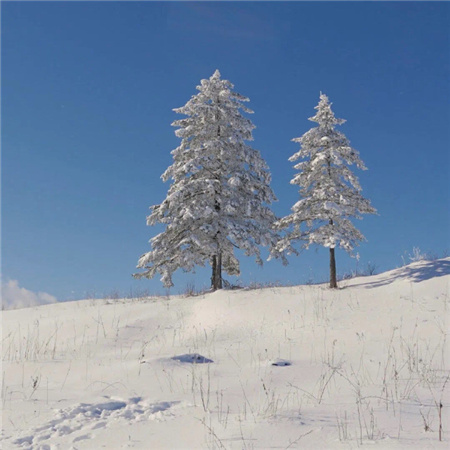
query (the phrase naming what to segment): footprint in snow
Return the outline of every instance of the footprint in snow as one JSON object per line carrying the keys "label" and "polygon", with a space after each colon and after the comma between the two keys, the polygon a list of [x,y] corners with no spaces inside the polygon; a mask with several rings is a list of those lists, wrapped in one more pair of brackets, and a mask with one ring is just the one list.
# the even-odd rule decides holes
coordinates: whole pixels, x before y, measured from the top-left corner
{"label": "footprint in snow", "polygon": [[101,428],[105,428],[107,426],[107,422],[105,421],[101,422],[99,422],[94,424],[91,428],[92,430]]}
{"label": "footprint in snow", "polygon": [[82,435],[77,437],[73,439],[73,442],[77,442],[82,440],[91,439],[91,435],[89,434],[84,434],[86,435]]}
{"label": "footprint in snow", "polygon": [[81,430],[82,434],[73,438],[73,442],[94,438],[90,431],[97,429],[106,428],[109,420],[121,420],[129,422],[135,421],[156,420],[162,420],[173,415],[170,410],[175,405],[180,402],[166,402],[152,403],[140,397],[134,397],[126,401],[120,400],[112,400],[100,403],[81,403],[77,405],[63,409],[58,410],[56,418],[39,427],[32,430],[30,435],[17,438],[12,443],[20,447],[29,446],[33,447],[39,443],[39,448],[45,448],[43,441],[62,436],[69,436],[76,432]]}

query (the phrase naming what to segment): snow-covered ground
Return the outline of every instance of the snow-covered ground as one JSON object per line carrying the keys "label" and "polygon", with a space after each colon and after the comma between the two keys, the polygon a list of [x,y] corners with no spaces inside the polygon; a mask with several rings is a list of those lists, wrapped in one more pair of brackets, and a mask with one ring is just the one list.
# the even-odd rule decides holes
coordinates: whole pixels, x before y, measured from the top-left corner
{"label": "snow-covered ground", "polygon": [[[2,312],[2,448],[62,449],[139,448],[147,449],[206,448],[238,449],[267,448],[356,448],[373,444],[380,448],[448,448],[450,432],[450,409],[448,349],[450,258],[429,262],[419,262],[384,274],[345,281],[335,292],[324,286],[304,286],[218,292],[195,297],[150,298],[131,300],[85,300]],[[439,412],[443,429],[441,443],[439,439]]]}

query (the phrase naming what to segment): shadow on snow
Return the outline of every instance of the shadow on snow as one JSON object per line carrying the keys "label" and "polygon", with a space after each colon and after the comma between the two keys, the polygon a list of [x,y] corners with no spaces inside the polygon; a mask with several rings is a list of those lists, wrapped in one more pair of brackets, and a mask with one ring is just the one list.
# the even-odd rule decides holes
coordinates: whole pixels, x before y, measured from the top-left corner
{"label": "shadow on snow", "polygon": [[439,259],[441,260],[429,261],[421,261],[421,262],[397,269],[389,274],[389,276],[380,280],[369,282],[363,282],[354,284],[353,286],[365,286],[368,288],[374,288],[389,284],[397,280],[409,280],[416,283],[443,276],[450,274],[450,259]]}

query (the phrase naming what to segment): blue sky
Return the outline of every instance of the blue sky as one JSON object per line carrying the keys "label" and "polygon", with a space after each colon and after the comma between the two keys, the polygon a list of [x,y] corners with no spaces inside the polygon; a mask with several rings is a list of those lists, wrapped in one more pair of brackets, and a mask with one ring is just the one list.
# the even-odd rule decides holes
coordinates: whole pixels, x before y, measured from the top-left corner
{"label": "blue sky", "polygon": [[[380,271],[397,267],[414,246],[440,256],[449,249],[450,57],[450,4],[446,2],[199,2],[1,2],[2,211],[2,276],[34,292],[46,292],[62,300],[82,298],[88,293],[101,296],[114,290],[127,294],[131,290],[148,289],[153,293],[165,293],[159,280],[132,280],[139,255],[151,249],[147,241],[162,229],[145,226],[150,205],[162,202],[169,187],[159,177],[171,163],[170,151],[179,145],[171,123],[179,117],[171,110],[186,104],[201,79],[210,77],[216,68],[235,85],[235,90],[250,98],[255,128],[253,147],[259,149],[272,171],[272,186],[279,200],[273,207],[277,215],[286,215],[298,197],[297,188],[288,183],[295,173],[288,159],[299,147],[291,141],[315,125],[309,121],[322,91],[330,97],[335,115],[348,120],[341,128],[370,170],[358,173],[364,194],[378,210],[380,216],[368,216],[356,223],[368,240],[359,247],[360,266],[373,261]],[[302,283],[309,279],[325,280],[328,269],[327,252],[311,249],[291,259],[288,268],[275,261],[260,268],[249,258],[241,257],[243,283],[262,282]],[[209,284],[209,268],[193,274],[176,274],[173,292],[182,291],[189,282],[200,288]],[[338,250],[336,263],[341,274],[356,267],[356,261]]]}

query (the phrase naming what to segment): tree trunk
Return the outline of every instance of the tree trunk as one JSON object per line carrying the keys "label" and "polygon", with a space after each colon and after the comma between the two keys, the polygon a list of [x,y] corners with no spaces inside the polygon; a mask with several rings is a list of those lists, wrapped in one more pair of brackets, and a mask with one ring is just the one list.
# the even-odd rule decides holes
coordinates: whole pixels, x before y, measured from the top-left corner
{"label": "tree trunk", "polygon": [[217,262],[215,254],[211,259],[212,274],[211,279],[211,288],[213,291],[216,290],[215,285],[216,276],[217,268]]}
{"label": "tree trunk", "polygon": [[222,289],[223,285],[222,280],[222,256],[220,252],[218,255],[214,255],[212,258],[212,269],[211,284],[211,288],[214,292],[215,291],[219,289]]}
{"label": "tree trunk", "polygon": [[335,248],[330,248],[330,288],[337,288],[336,269],[335,252]]}
{"label": "tree trunk", "polygon": [[[222,288],[222,254],[218,248],[218,254],[212,257],[212,268],[211,287],[213,291],[215,291]],[[215,192],[215,209],[219,215],[220,213],[220,204],[218,200],[219,194],[218,192]],[[216,119],[219,123],[220,116],[219,115],[219,111],[217,108],[216,115]],[[221,136],[220,125],[218,125],[217,136],[219,137]],[[216,241],[218,244],[220,235],[220,231],[218,231],[216,237]],[[220,100],[218,97],[217,102],[220,106]]]}
{"label": "tree trunk", "polygon": [[216,289],[222,289],[222,255],[219,251],[219,253],[217,256],[216,279]]}

